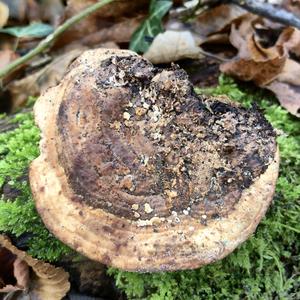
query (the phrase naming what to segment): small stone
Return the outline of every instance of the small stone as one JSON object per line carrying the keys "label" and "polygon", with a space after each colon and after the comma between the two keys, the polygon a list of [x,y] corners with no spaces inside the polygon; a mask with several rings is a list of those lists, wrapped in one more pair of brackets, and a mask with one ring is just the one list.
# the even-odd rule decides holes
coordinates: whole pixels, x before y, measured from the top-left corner
{"label": "small stone", "polygon": [[123,114],[123,118],[126,120],[129,120],[131,116],[128,112],[124,112]]}
{"label": "small stone", "polygon": [[129,102],[127,105],[127,107],[133,107],[134,106],[132,102]]}
{"label": "small stone", "polygon": [[150,221],[152,224],[153,225],[157,225],[161,223],[162,222],[161,218],[157,217],[154,217],[150,219]]}
{"label": "small stone", "polygon": [[143,108],[148,109],[149,109],[150,105],[149,104],[145,102],[144,104],[143,102]]}
{"label": "small stone", "polygon": [[131,121],[125,120],[124,123],[126,127],[132,127],[134,125],[133,121]]}
{"label": "small stone", "polygon": [[121,123],[117,121],[115,121],[112,125],[111,123],[111,128],[115,128],[113,129],[119,130],[121,127]]}
{"label": "small stone", "polygon": [[139,204],[134,204],[130,207],[134,210],[138,210],[139,208]]}
{"label": "small stone", "polygon": [[139,218],[140,216],[140,214],[136,212],[134,212],[134,216],[135,218]]}
{"label": "small stone", "polygon": [[183,214],[185,215],[189,215],[189,211],[187,210],[183,210]]}
{"label": "small stone", "polygon": [[142,164],[146,166],[147,165],[149,160],[149,156],[145,155],[142,155],[142,159],[141,160]]}
{"label": "small stone", "polygon": [[149,204],[147,203],[145,203],[144,206],[144,211],[148,214],[152,212],[153,210]]}

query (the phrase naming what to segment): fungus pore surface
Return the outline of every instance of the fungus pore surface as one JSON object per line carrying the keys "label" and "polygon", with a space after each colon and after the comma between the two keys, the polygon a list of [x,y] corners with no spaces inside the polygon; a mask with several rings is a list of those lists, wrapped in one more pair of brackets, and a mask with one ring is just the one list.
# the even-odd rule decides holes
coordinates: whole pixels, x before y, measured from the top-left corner
{"label": "fungus pore surface", "polygon": [[[130,270],[149,271],[194,268],[225,256],[253,232],[271,201],[278,170],[278,157],[274,130],[257,109],[246,109],[222,97],[196,96],[185,72],[176,66],[166,69],[156,68],[146,60],[129,51],[114,51],[96,50],[86,52],[70,66],[70,70],[60,85],[45,93],[38,101],[35,107],[36,120],[42,132],[41,155],[31,166],[31,185],[38,209],[46,225],[63,241],[84,254],[108,264]],[[152,255],[161,256],[157,261],[152,261]]]}

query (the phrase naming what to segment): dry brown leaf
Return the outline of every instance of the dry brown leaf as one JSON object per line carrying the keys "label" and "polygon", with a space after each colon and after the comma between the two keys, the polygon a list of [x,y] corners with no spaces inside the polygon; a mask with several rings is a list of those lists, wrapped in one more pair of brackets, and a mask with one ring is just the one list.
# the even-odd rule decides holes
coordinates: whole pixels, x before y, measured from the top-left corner
{"label": "dry brown leaf", "polygon": [[126,19],[120,22],[104,28],[98,31],[92,33],[86,36],[82,37],[81,42],[83,45],[90,46],[94,46],[99,44],[108,42],[123,43],[129,42],[133,33],[141,23],[143,18],[141,17],[136,17],[134,18]]}
{"label": "dry brown leaf", "polygon": [[276,80],[265,87],[273,92],[274,92],[279,101],[281,105],[285,108],[292,114],[298,117],[300,117],[300,86],[297,86]]}
{"label": "dry brown leaf", "polygon": [[293,27],[286,27],[280,36],[277,42],[278,45],[280,45],[289,51],[299,56],[300,56],[300,30]]}
{"label": "dry brown leaf", "polygon": [[283,69],[288,55],[287,49],[280,42],[280,38],[274,46],[265,49],[260,43],[254,29],[255,22],[261,22],[261,18],[254,18],[250,14],[243,17],[242,22],[238,24],[233,23],[232,26],[230,36],[230,40],[233,46],[235,46],[238,50],[237,56],[230,61],[222,64],[220,67],[221,71],[245,81],[253,80],[257,85],[262,86],[267,85],[280,75]]}
{"label": "dry brown leaf", "polygon": [[284,67],[282,71],[277,78],[278,81],[291,84],[294,85],[299,85],[300,87],[300,64],[297,62],[291,59],[287,59],[285,63]]}
{"label": "dry brown leaf", "polygon": [[[18,249],[12,245],[9,239],[2,235],[0,235],[0,245],[14,255],[16,264],[13,268],[17,268],[18,273],[14,273],[14,275],[23,276],[22,279],[26,284],[24,291],[15,299],[21,299],[25,296],[29,296],[29,299],[37,299],[58,300],[63,298],[70,289],[70,284],[68,280],[68,273],[61,268],[57,268],[49,264],[39,260],[35,259],[30,256],[25,252]],[[32,275],[30,275],[30,280],[26,279],[26,275],[24,275],[24,265],[32,269]]]}
{"label": "dry brown leaf", "polygon": [[197,34],[202,37],[207,37],[208,35],[218,33],[223,30],[233,22],[233,20],[237,19],[243,15],[248,13],[243,9],[234,5],[229,5],[223,4],[211,9],[205,11],[197,17],[195,25],[192,30]]}
{"label": "dry brown leaf", "polygon": [[168,63],[182,59],[186,58],[190,58],[195,59],[201,57],[200,48],[196,44],[196,42],[192,34],[188,31],[173,31],[169,30],[156,36],[149,49],[143,56],[155,64],[162,63]]}
{"label": "dry brown leaf", "polygon": [[61,79],[70,63],[77,57],[87,48],[82,47],[67,52],[64,54],[57,57],[49,64],[42,69],[20,80],[14,81],[8,85],[8,89],[11,95],[12,109],[22,106],[27,100],[29,96],[37,96],[49,87],[57,84]]}
{"label": "dry brown leaf", "polygon": [[284,57],[264,62],[257,62],[244,59],[233,60],[229,62],[224,63],[220,66],[220,70],[225,73],[232,76],[244,81],[249,81],[253,80],[257,84],[261,86],[266,84],[270,82],[276,78],[282,69],[282,65],[284,64]]}
{"label": "dry brown leaf", "polygon": [[14,259],[12,266],[12,270],[7,270],[7,268],[2,269],[0,273],[4,273],[0,275],[0,279],[5,277],[5,272],[12,272],[15,279],[15,283],[13,285],[12,282],[7,282],[3,281],[3,286],[0,290],[0,292],[8,293],[14,291],[21,290],[25,290],[28,288],[29,284],[29,268],[27,263],[20,259],[16,257],[9,251],[5,248],[4,249],[3,247],[1,252],[6,251],[13,255]]}
{"label": "dry brown leaf", "polygon": [[0,292],[9,292],[17,290],[23,290],[28,287],[29,279],[29,269],[27,264],[21,260],[16,257],[12,252],[5,248],[0,245],[0,263],[1,267],[0,272]]}
{"label": "dry brown leaf", "polygon": [[[84,19],[79,23],[73,26],[63,34],[61,38],[59,38],[56,44],[57,47],[64,45],[87,36],[92,33],[98,32],[113,26],[117,23],[122,22],[128,19],[137,17],[141,15],[147,16],[150,0],[132,1],[120,0],[104,6],[99,10]],[[89,0],[85,1],[79,0],[68,0],[65,12],[65,19],[69,18],[78,13],[88,6],[99,1],[97,0]],[[126,29],[131,32],[131,28],[128,26],[123,29],[123,34]],[[114,41],[112,38],[110,41]]]}
{"label": "dry brown leaf", "polygon": [[8,21],[9,14],[9,10],[8,6],[4,3],[0,1],[0,28],[1,28],[6,25],[7,21]]}

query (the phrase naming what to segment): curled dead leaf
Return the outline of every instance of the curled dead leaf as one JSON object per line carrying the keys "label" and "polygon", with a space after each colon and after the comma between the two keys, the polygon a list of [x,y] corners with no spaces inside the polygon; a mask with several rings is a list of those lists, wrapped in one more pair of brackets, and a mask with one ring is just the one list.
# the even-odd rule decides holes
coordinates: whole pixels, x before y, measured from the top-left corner
{"label": "curled dead leaf", "polygon": [[0,263],[1,267],[0,272],[0,292],[9,292],[19,290],[24,290],[28,287],[29,279],[29,268],[27,264],[23,261],[18,258],[10,251],[4,247],[0,246]]}
{"label": "curled dead leaf", "polygon": [[[0,235],[0,241],[1,249],[5,249],[6,253],[9,253],[10,261],[9,267],[13,266],[13,275],[16,283],[12,285],[7,284],[0,289],[0,292],[12,292],[16,290],[23,290],[23,296],[29,296],[30,299],[37,299],[58,300],[63,298],[70,288],[70,284],[68,280],[69,275],[61,268],[57,268],[49,264],[31,257],[27,253],[16,248],[7,237]],[[1,268],[0,273],[0,282],[5,283],[3,279],[5,276],[6,269]],[[33,270],[29,278],[29,269]],[[10,264],[12,260],[14,264]],[[0,260],[1,258],[1,252],[0,253]]]}
{"label": "curled dead leaf", "polygon": [[148,50],[144,55],[148,60],[155,64],[162,63],[167,63],[175,61],[186,58],[190,58],[195,59],[201,57],[200,48],[196,45],[196,41],[190,31],[173,31],[169,30],[165,32],[157,35]]}
{"label": "curled dead leaf", "polygon": [[288,56],[288,52],[284,45],[281,42],[280,36],[274,46],[266,48],[261,45],[254,28],[255,23],[260,23],[261,19],[250,14],[243,17],[240,24],[233,23],[231,29],[230,38],[231,44],[238,49],[238,54],[231,61],[224,63],[220,66],[221,71],[225,73],[245,81],[253,81],[260,86],[265,86],[277,78],[283,69]]}

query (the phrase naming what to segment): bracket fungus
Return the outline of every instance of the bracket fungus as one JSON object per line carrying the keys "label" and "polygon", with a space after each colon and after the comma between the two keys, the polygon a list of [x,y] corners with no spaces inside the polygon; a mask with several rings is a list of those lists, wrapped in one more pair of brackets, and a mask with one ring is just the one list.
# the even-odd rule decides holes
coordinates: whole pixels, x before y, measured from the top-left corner
{"label": "bracket fungus", "polygon": [[226,256],[253,233],[271,203],[278,174],[279,157],[273,128],[255,108],[246,109],[224,97],[196,96],[185,72],[174,65],[168,69],[157,68],[145,59],[130,51],[101,49],[86,51],[73,63],[59,85],[48,90],[39,98],[34,108],[35,119],[41,131],[40,155],[30,166],[30,183],[38,211],[49,230],[66,244],[90,258],[112,266],[131,271],[152,271],[190,269],[213,262]]}

